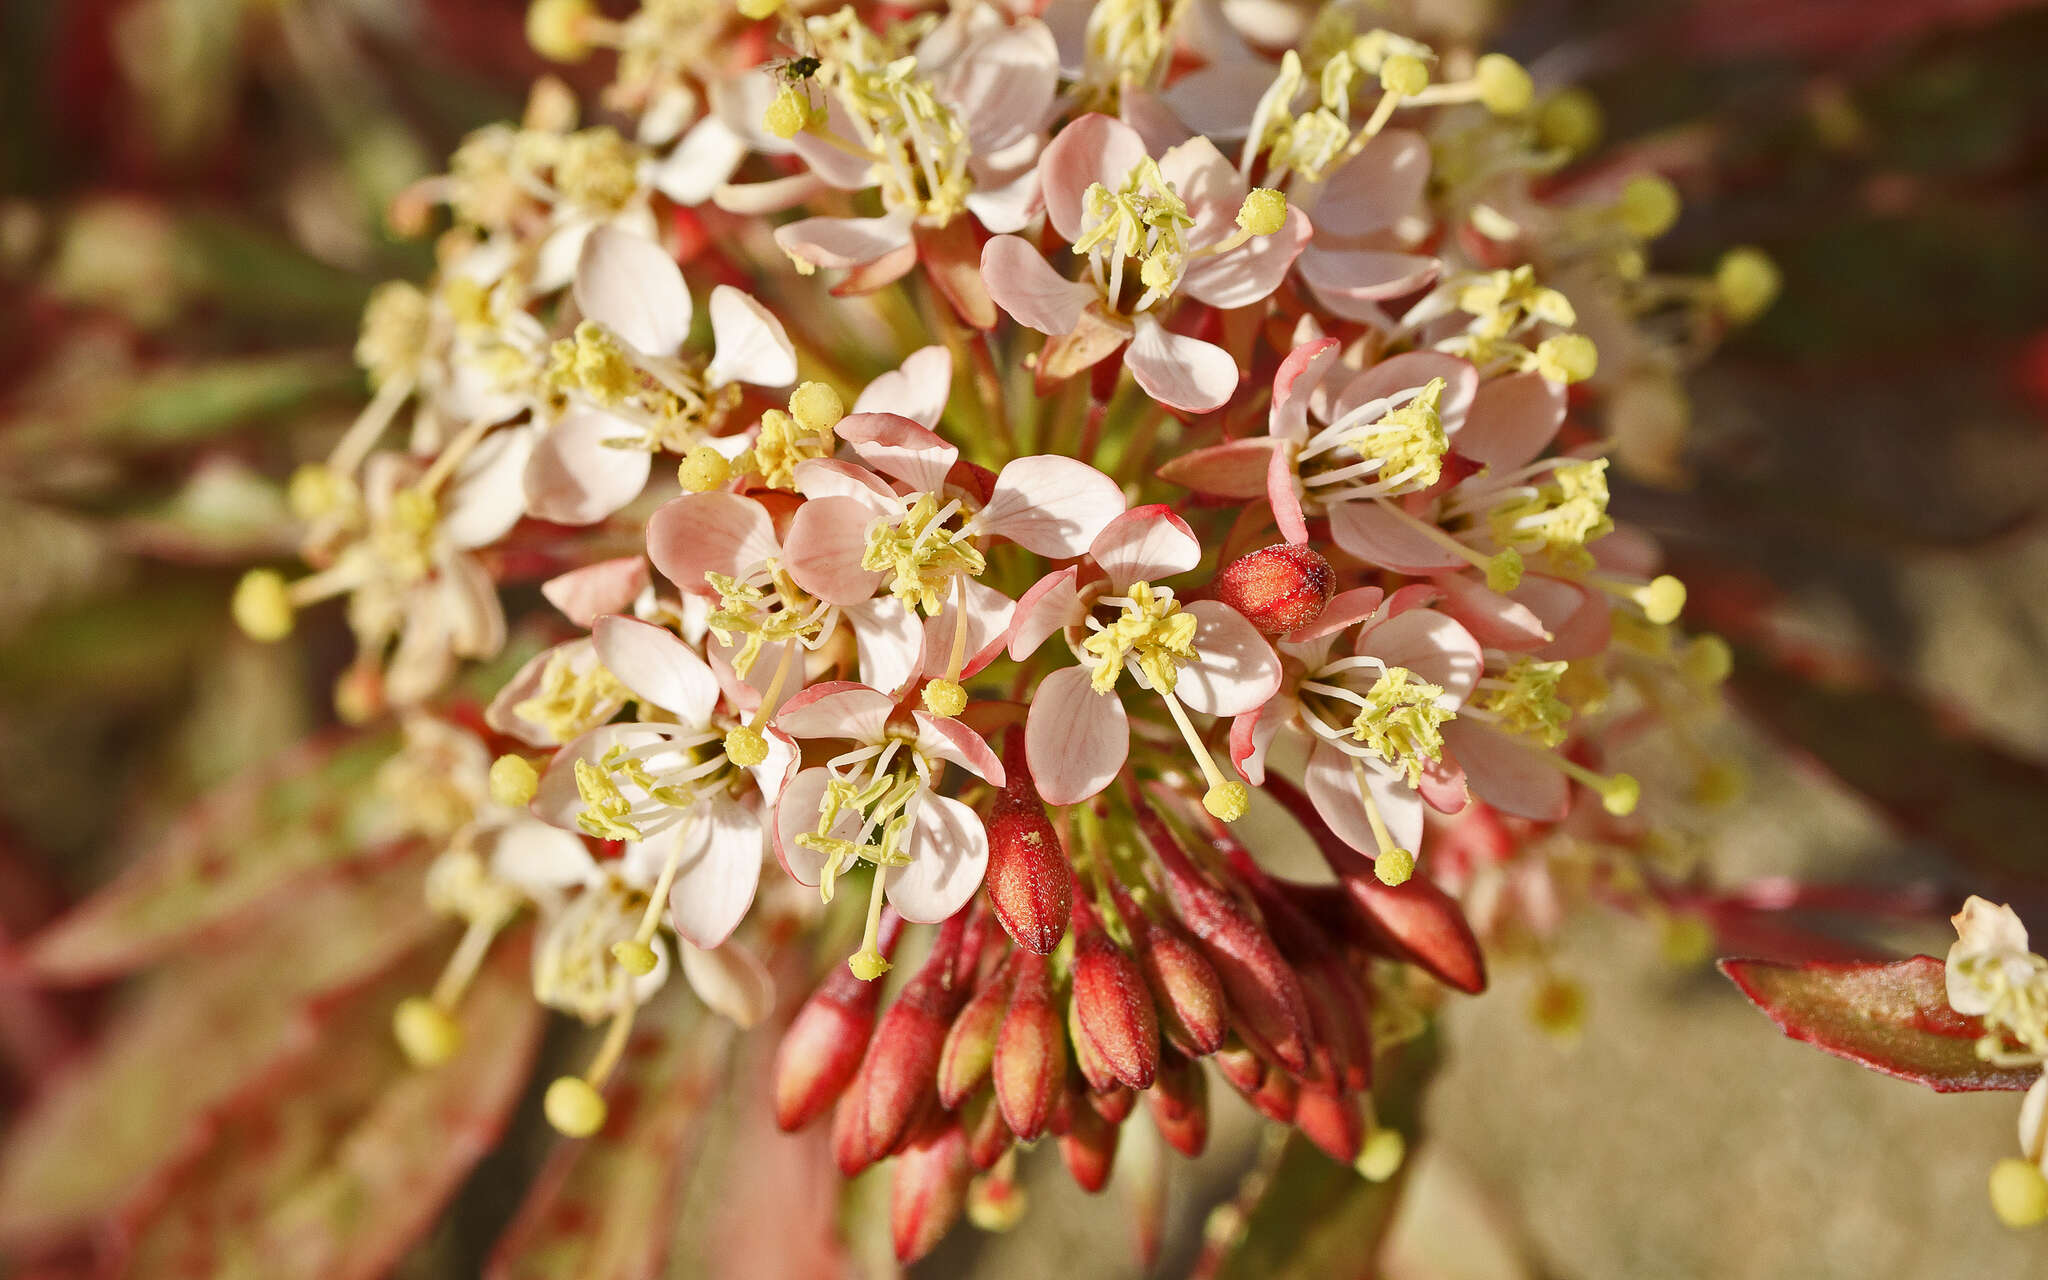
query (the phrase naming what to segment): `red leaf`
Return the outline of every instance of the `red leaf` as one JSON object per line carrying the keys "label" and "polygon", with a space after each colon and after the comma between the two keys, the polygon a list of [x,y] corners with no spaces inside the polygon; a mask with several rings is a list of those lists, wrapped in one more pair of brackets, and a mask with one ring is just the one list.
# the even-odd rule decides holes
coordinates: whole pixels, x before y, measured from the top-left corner
{"label": "red leaf", "polygon": [[1788,1036],[1878,1072],[1929,1086],[1939,1092],[2027,1089],[2040,1074],[2039,1068],[2004,1068],[1985,1061],[1974,1050],[1983,1025],[1950,1009],[1945,993],[1942,962],[1930,956],[1886,963],[1811,963],[1800,966],[1745,959],[1722,960],[1721,969]]}

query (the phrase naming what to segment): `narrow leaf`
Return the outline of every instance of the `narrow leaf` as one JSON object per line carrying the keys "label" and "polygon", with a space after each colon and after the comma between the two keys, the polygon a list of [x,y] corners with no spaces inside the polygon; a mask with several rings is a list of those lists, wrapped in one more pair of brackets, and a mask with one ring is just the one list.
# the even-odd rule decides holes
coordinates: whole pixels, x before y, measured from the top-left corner
{"label": "narrow leaf", "polygon": [[1942,962],[1930,956],[1887,963],[1812,963],[1796,965],[1744,959],[1722,960],[1720,969],[1788,1036],[1881,1073],[1923,1084],[1939,1092],[2023,1090],[2041,1075],[2038,1068],[2000,1068],[1977,1056],[1974,1045],[1983,1032],[1981,1021],[1958,1014],[1946,1002]]}

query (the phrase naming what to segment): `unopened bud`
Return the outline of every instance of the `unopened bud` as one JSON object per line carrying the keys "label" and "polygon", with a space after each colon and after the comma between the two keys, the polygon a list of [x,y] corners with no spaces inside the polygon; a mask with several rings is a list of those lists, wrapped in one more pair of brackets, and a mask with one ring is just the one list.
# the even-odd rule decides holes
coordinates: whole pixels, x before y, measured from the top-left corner
{"label": "unopened bud", "polygon": [[1335,577],[1328,560],[1310,546],[1282,542],[1243,555],[1219,572],[1215,582],[1216,597],[1246,617],[1258,630],[1267,635],[1283,634],[1313,623],[1320,616],[1332,593]]}
{"label": "unopened bud", "polygon": [[1207,1076],[1200,1065],[1179,1054],[1170,1052],[1163,1055],[1155,1084],[1144,1096],[1154,1124],[1169,1145],[1191,1159],[1200,1156],[1205,1147],[1208,1134]]}
{"label": "unopened bud", "polygon": [[1028,1142],[1044,1134],[1064,1085],[1066,1070],[1066,1040],[1059,1013],[1053,1006],[1046,960],[1032,952],[1017,952],[1011,959],[1013,987],[1010,1005],[999,1032],[991,1066],[995,1093],[1004,1121],[1018,1137]]}
{"label": "unopened bud", "polygon": [[967,1158],[965,1137],[957,1124],[948,1120],[919,1135],[898,1155],[891,1173],[890,1213],[892,1242],[897,1259],[906,1265],[922,1258],[941,1240],[966,1207],[968,1186],[974,1171]]}
{"label": "unopened bud", "polygon": [[943,1106],[954,1111],[988,1080],[992,1068],[997,1037],[1007,1009],[1009,984],[1007,972],[972,996],[948,1029],[941,1056],[937,1078],[938,1095]]}
{"label": "unopened bud", "polygon": [[[1190,1056],[1204,1056],[1221,1047],[1229,1029],[1229,1014],[1224,989],[1215,971],[1192,940],[1170,926],[1141,918],[1132,924],[1140,966],[1154,996],[1162,1031],[1169,1040]],[[1126,911],[1127,920],[1134,912]]]}
{"label": "unopened bud", "polygon": [[[780,1039],[773,1068],[777,1125],[785,1131],[800,1130],[825,1111],[855,1077],[875,1024],[882,989],[877,984],[835,967],[800,1010]],[[893,947],[902,924],[892,911],[885,915],[881,941],[883,949]]]}
{"label": "unopened bud", "polygon": [[1067,1132],[1059,1136],[1058,1143],[1062,1158],[1071,1176],[1083,1190],[1092,1193],[1100,1192],[1107,1184],[1114,1161],[1120,1131],[1091,1107],[1077,1101],[1071,1108],[1071,1117]]}
{"label": "unopened bud", "polygon": [[1303,1084],[1296,1099],[1294,1125],[1312,1142],[1338,1162],[1351,1163],[1359,1156],[1365,1137],[1365,1120],[1361,1102],[1356,1095],[1321,1084]]}
{"label": "unopened bud", "polygon": [[962,1127],[967,1136],[969,1160],[979,1170],[991,1169],[1014,1144],[1015,1138],[1004,1119],[991,1087],[985,1087],[969,1098],[959,1112]]}
{"label": "unopened bud", "polygon": [[[1004,753],[1008,785],[986,820],[989,852],[984,884],[997,920],[1018,946],[1041,955],[1050,954],[1067,932],[1072,906],[1072,875],[1057,833],[1035,793],[1021,748]],[[1021,735],[1012,735],[1013,747],[1021,741]]]}
{"label": "unopened bud", "polygon": [[1013,1177],[1003,1174],[986,1174],[970,1183],[967,1211],[969,1219],[977,1228],[987,1232],[1000,1233],[1012,1230],[1020,1223],[1028,1209],[1029,1199],[1027,1192]]}

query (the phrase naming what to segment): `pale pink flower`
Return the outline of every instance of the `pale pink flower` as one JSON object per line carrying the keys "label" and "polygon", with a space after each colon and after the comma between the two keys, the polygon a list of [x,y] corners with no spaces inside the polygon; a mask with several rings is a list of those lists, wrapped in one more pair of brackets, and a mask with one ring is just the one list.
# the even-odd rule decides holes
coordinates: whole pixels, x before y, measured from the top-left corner
{"label": "pale pink flower", "polygon": [[780,322],[755,299],[726,284],[713,288],[709,305],[714,353],[701,367],[681,354],[691,330],[695,306],[675,260],[652,240],[608,227],[590,235],[577,268],[574,295],[580,314],[602,330],[594,340],[577,335],[579,346],[596,348],[598,372],[572,390],[570,407],[550,426],[534,452],[526,477],[528,510],[537,517],[567,524],[588,524],[604,518],[638,497],[647,484],[654,452],[684,453],[702,443],[734,455],[745,448],[745,438],[710,434],[723,415],[729,390],[741,383],[780,388],[796,379],[796,354]]}
{"label": "pale pink flower", "polygon": [[1148,396],[1186,412],[1210,412],[1228,400],[1239,380],[1236,362],[1222,347],[1167,329],[1162,318],[1182,296],[1224,310],[1261,302],[1277,288],[1312,232],[1302,212],[1289,207],[1277,232],[1249,235],[1238,226],[1250,189],[1214,146],[1200,137],[1172,148],[1154,162],[1138,132],[1116,119],[1093,113],[1067,124],[1046,148],[1038,169],[1049,223],[1083,263],[1085,279],[1068,279],[1019,236],[996,236],[982,249],[982,276],[998,306],[1020,323],[1082,348],[1054,362],[1061,376],[1085,368],[1129,342],[1124,362]]}
{"label": "pale pink flower", "polygon": [[1062,636],[1078,663],[1052,672],[1038,685],[1027,716],[1026,751],[1040,795],[1054,805],[1080,802],[1100,792],[1121,771],[1129,751],[1129,725],[1123,699],[1132,687],[1157,695],[1180,728],[1213,790],[1225,781],[1185,715],[1187,711],[1219,716],[1243,715],[1264,703],[1280,686],[1280,664],[1272,649],[1246,618],[1219,601],[1203,600],[1184,605],[1162,581],[1192,569],[1201,561],[1201,546],[1185,522],[1162,505],[1136,508],[1111,521],[1093,541],[1085,564],[1060,569],[1040,580],[1020,601],[1009,632],[1009,655],[1021,661],[1054,635]]}

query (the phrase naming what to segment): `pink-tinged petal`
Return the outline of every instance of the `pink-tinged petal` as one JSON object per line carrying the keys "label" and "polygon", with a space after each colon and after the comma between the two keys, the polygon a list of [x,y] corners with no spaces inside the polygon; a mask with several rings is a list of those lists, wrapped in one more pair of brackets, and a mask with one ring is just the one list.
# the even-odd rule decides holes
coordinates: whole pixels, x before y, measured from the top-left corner
{"label": "pink-tinged petal", "polygon": [[524,477],[540,432],[532,424],[494,430],[477,444],[452,477],[443,498],[440,532],[453,547],[472,548],[492,544],[509,532],[524,513],[527,504]]}
{"label": "pink-tinged petal", "polygon": [[1154,582],[1192,569],[1201,561],[1201,544],[1185,521],[1162,503],[1136,507],[1112,520],[1092,542],[1088,553],[1106,573],[1113,588],[1121,592],[1137,581]]}
{"label": "pink-tinged petal", "polygon": [[1331,598],[1316,621],[1287,635],[1284,640],[1291,645],[1304,645],[1340,632],[1372,616],[1385,598],[1384,590],[1376,586],[1366,586],[1339,592]]}
{"label": "pink-tinged petal", "polygon": [[1278,527],[1284,539],[1293,545],[1305,545],[1308,541],[1308,532],[1302,500],[1303,485],[1295,465],[1295,447],[1289,442],[1282,442],[1269,454],[1266,478],[1266,496]]}
{"label": "pink-tinged petal", "polygon": [[783,387],[795,381],[797,369],[794,349],[780,321],[753,297],[729,285],[718,285],[711,293],[709,306],[715,353],[706,371],[707,382],[714,387],[738,382],[767,387]]}
{"label": "pink-tinged petal", "polygon": [[600,726],[563,745],[543,771],[530,811],[542,821],[569,831],[579,830],[577,820],[585,805],[578,788],[574,766],[579,761],[595,762],[616,746],[631,750],[662,743],[671,736],[663,726],[630,722]]}
{"label": "pink-tinged petal", "polygon": [[1491,727],[1471,720],[1458,719],[1445,722],[1442,728],[1447,749],[1464,770],[1468,789],[1479,798],[1505,813],[1540,821],[1561,821],[1570,808],[1570,785],[1564,774],[1544,759],[1542,753]]}
{"label": "pink-tinged petal", "polygon": [[1469,361],[1429,350],[1397,354],[1370,367],[1346,383],[1329,411],[1333,421],[1373,402],[1426,386],[1432,379],[1443,378],[1446,384],[1438,405],[1439,419],[1447,435],[1459,431],[1465,424],[1479,386],[1478,372]]}
{"label": "pink-tinged petal", "polygon": [[[733,646],[722,644],[714,634],[705,640],[706,656],[710,667],[728,703],[737,711],[749,716],[758,710],[787,651],[793,647],[796,651],[790,658],[792,673],[800,675],[805,671],[805,651],[800,642],[763,643],[744,680],[732,668],[732,660],[741,649],[743,638],[735,634]],[[777,694],[778,705],[796,696],[790,688],[796,680],[786,678],[783,687]],[[837,615],[824,634],[830,635]]]}
{"label": "pink-tinged petal", "polygon": [[1127,82],[1120,88],[1118,96],[1118,118],[1139,134],[1149,153],[1160,154],[1197,136],[1169,106],[1158,97]]}
{"label": "pink-tinged petal", "polygon": [[605,667],[641,700],[674,714],[681,725],[697,730],[708,724],[719,697],[719,687],[704,659],[667,629],[626,615],[606,615],[596,620],[591,637]]}
{"label": "pink-tinged petal", "polygon": [[998,152],[1037,130],[1048,118],[1058,86],[1058,54],[1050,31],[1041,23],[1027,20],[1014,26],[997,26],[970,40],[943,77],[941,93],[965,118],[971,151],[983,155]]}
{"label": "pink-tinged petal", "polygon": [[1322,337],[1306,341],[1295,347],[1283,361],[1275,375],[1272,404],[1269,411],[1268,434],[1274,438],[1298,443],[1305,442],[1309,436],[1308,415],[1314,394],[1324,379],[1336,366],[1341,354],[1341,343],[1335,338]]}
{"label": "pink-tinged petal", "polygon": [[775,726],[797,739],[826,738],[872,743],[883,741],[887,721],[897,705],[894,699],[879,690],[853,682],[837,681],[811,686],[785,703],[776,716]]}
{"label": "pink-tinged petal", "polygon": [[1198,260],[1189,267],[1178,291],[1210,305],[1224,310],[1242,307],[1269,297],[1278,288],[1291,267],[1309,245],[1313,231],[1310,220],[1297,209],[1288,208],[1281,230],[1266,236],[1256,236],[1239,247],[1222,254]]}
{"label": "pink-tinged petal", "polygon": [[1199,713],[1222,716],[1241,715],[1265,703],[1278,691],[1281,675],[1280,663],[1271,646],[1250,622],[1235,610],[1219,601],[1207,600],[1187,605],[1187,611],[1198,619],[1193,642],[1197,658],[1181,667],[1175,693],[1186,707]]}
{"label": "pink-tinged petal", "polygon": [[1430,174],[1429,144],[1418,134],[1402,129],[1387,129],[1376,136],[1361,152],[1340,166],[1323,184],[1313,209],[1319,229],[1328,236],[1349,239],[1387,230],[1419,208]]}
{"label": "pink-tinged petal", "polygon": [[[1001,653],[1009,635],[1016,604],[998,590],[966,578],[967,624],[961,676],[974,676]],[[923,621],[923,675],[936,679],[948,673],[957,625],[956,599],[950,592],[940,613]]]}
{"label": "pink-tinged petal", "polygon": [[1234,220],[1249,189],[1244,179],[1208,138],[1197,136],[1166,151],[1159,159],[1161,174],[1188,206],[1197,223],[1189,232],[1190,243],[1197,248],[1223,239],[1235,230]]}
{"label": "pink-tinged petal", "polygon": [[1266,493],[1267,468],[1276,442],[1268,437],[1253,437],[1204,447],[1176,456],[1160,467],[1156,473],[1160,478],[1202,494],[1241,501],[1262,496]]}
{"label": "pink-tinged petal", "polygon": [[864,465],[834,458],[813,458],[798,462],[793,473],[793,485],[807,500],[834,497],[852,497],[868,505],[876,516],[899,515],[904,505],[892,485]]}
{"label": "pink-tinged petal", "polygon": [[1449,568],[1464,568],[1468,562],[1373,500],[1333,503],[1328,510],[1332,536],[1341,548],[1352,555],[1376,565],[1409,573],[1430,573]]}
{"label": "pink-tinged petal", "polygon": [[608,225],[591,232],[585,240],[575,270],[573,293],[579,311],[586,317],[603,325],[634,349],[651,356],[671,356],[689,337],[694,309],[680,269],[671,256],[651,240]]}
{"label": "pink-tinged petal", "polygon": [[1388,251],[1334,249],[1314,243],[1301,252],[1298,259],[1302,275],[1320,300],[1335,303],[1343,300],[1378,302],[1415,292],[1432,282],[1441,271],[1441,262],[1429,256]]}
{"label": "pink-tinged petal", "polygon": [[[817,831],[824,796],[832,777],[831,771],[821,766],[800,771],[784,790],[775,808],[774,849],[778,860],[788,874],[800,884],[818,886],[825,863],[824,855],[800,842],[797,837]],[[840,812],[828,834],[834,838],[851,839],[858,835],[862,820],[857,811],[847,808]]]}
{"label": "pink-tinged petal", "polygon": [[744,917],[756,894],[765,844],[761,821],[751,810],[727,797],[717,795],[702,802],[693,818],[671,829],[686,846],[669,897],[669,919],[678,934],[693,945],[706,948],[717,947],[726,940]]}
{"label": "pink-tinged petal", "polygon": [[1393,617],[1410,610],[1431,607],[1441,599],[1443,592],[1432,582],[1416,582],[1399,587],[1389,594],[1380,611],[1386,617]]}
{"label": "pink-tinged petal", "polygon": [[1078,566],[1069,566],[1049,574],[1032,586],[1018,602],[1013,613],[1007,643],[1008,653],[1013,660],[1021,660],[1031,654],[1048,638],[1066,627],[1081,622],[1083,614],[1077,583]]}
{"label": "pink-tinged petal", "polygon": [[1078,803],[1102,791],[1123,767],[1130,746],[1127,716],[1116,692],[1099,693],[1092,687],[1090,670],[1075,665],[1051,673],[1038,686],[1027,713],[1026,736],[1027,758],[1040,796],[1049,804]]}
{"label": "pink-tinged petal", "polygon": [[811,217],[778,228],[773,235],[779,247],[794,258],[817,267],[832,269],[851,269],[875,262],[912,244],[911,225],[907,217],[889,216],[873,218]]}
{"label": "pink-tinged petal", "polygon": [[1584,659],[1603,652],[1609,647],[1612,625],[1612,610],[1605,594],[1577,583],[1540,575],[1527,575],[1509,598],[1531,610],[1551,633],[1551,641],[1537,649],[1534,656],[1545,661]]}
{"label": "pink-tinged petal", "polygon": [[1093,112],[1070,122],[1050,141],[1040,159],[1039,173],[1049,221],[1064,240],[1072,244],[1084,231],[1085,193],[1095,182],[1118,190],[1133,168],[1148,157],[1145,144],[1135,130],[1108,116]]}
{"label": "pink-tinged petal", "polygon": [[852,410],[854,414],[881,412],[896,414],[934,430],[942,417],[951,392],[953,361],[948,348],[935,345],[916,350],[895,370],[883,374],[871,381],[855,401]]}
{"label": "pink-tinged petal", "polygon": [[[554,646],[533,656],[499,689],[484,711],[485,724],[493,730],[535,746],[556,746],[561,744],[545,727],[518,714],[516,707],[537,695],[548,666],[559,657],[566,658],[579,673],[597,666],[597,657],[589,639],[585,637]],[[608,718],[625,704],[622,697],[608,709],[594,708]]]}
{"label": "pink-tinged petal", "polygon": [[1161,94],[1164,103],[1188,129],[1210,138],[1229,141],[1245,137],[1249,121],[1273,79],[1273,66],[1261,59],[1247,58],[1216,62],[1183,75]]}
{"label": "pink-tinged petal", "polygon": [[1456,760],[1446,753],[1444,757],[1428,765],[1422,772],[1416,790],[1426,805],[1440,813],[1453,814],[1462,811],[1471,798],[1465,773]]}
{"label": "pink-tinged petal", "polygon": [[648,521],[648,553],[655,568],[684,591],[706,591],[706,573],[742,577],[764,561],[782,554],[769,515],[756,501],[724,491],[683,495],[661,506]]}
{"label": "pink-tinged petal", "polygon": [[1094,286],[1067,279],[1054,270],[1029,242],[1015,236],[999,235],[989,240],[982,250],[981,267],[984,284],[995,303],[1017,322],[1052,337],[1075,330],[1085,309],[1098,298]]}
{"label": "pink-tinged petal", "polygon": [[[967,208],[986,230],[995,234],[1019,233],[1029,226],[1042,210],[1042,197],[1034,158],[1014,173],[1000,178],[992,174],[980,177],[975,188],[963,199]],[[971,162],[970,169],[983,167]]]}
{"label": "pink-tinged petal", "polygon": [[902,482],[918,493],[940,491],[960,452],[922,424],[892,413],[854,413],[840,420],[834,431],[851,445],[854,451],[869,467]]}
{"label": "pink-tinged petal", "polygon": [[1102,530],[1125,510],[1125,496],[1115,482],[1090,465],[1071,458],[1051,455],[1035,455],[1013,460],[1002,468],[988,502],[974,520],[979,529],[992,536],[1003,538],[1048,558],[1062,559],[1083,555]]}
{"label": "pink-tinged petal", "polygon": [[831,497],[805,501],[791,522],[785,545],[784,567],[796,583],[811,594],[829,602],[844,605],[859,604],[871,598],[884,581],[884,574],[861,567],[869,528],[875,518],[872,507],[857,498]]}
{"label": "pink-tinged petal", "polygon": [[1304,774],[1305,787],[1317,811],[1331,831],[1355,849],[1376,857],[1380,849],[1357,787],[1353,766],[1356,762],[1395,846],[1416,853],[1424,826],[1424,803],[1402,778],[1376,759],[1358,760],[1328,742],[1319,742],[1312,754]]}
{"label": "pink-tinged petal", "polygon": [[681,969],[692,990],[708,1009],[743,1029],[753,1028],[773,1012],[776,1004],[776,989],[773,977],[758,955],[739,941],[728,941],[714,949],[700,948],[685,942],[681,946]]}
{"label": "pink-tinged petal", "polygon": [[1528,605],[1489,589],[1481,583],[1463,575],[1449,574],[1435,579],[1444,594],[1443,610],[1460,623],[1485,646],[1514,651],[1532,651],[1549,643],[1551,635],[1540,617]]}
{"label": "pink-tinged petal", "polygon": [[920,803],[909,839],[910,863],[905,866],[887,869],[886,899],[905,920],[914,923],[938,923],[963,908],[981,884],[988,861],[988,838],[981,817],[965,804],[947,797],[925,794]]}
{"label": "pink-tinged petal", "polygon": [[541,589],[542,595],[576,626],[588,628],[598,615],[626,611],[651,581],[647,558],[640,555],[631,555],[598,562],[569,571],[543,582]]}
{"label": "pink-tinged petal", "polygon": [[1566,410],[1565,389],[1532,371],[1492,378],[1479,386],[1463,427],[1452,442],[1455,451],[1466,457],[1503,473],[1523,466],[1541,455],[1563,423]]}
{"label": "pink-tinged petal", "polygon": [[747,768],[753,778],[765,811],[773,805],[795,775],[801,759],[800,749],[792,738],[779,729],[769,726],[763,735],[768,751],[767,757],[759,764]]}
{"label": "pink-tinged petal", "polygon": [[918,728],[915,748],[927,757],[957,764],[999,788],[1006,784],[1006,773],[998,757],[980,735],[957,719],[938,717],[920,710],[912,713]]}
{"label": "pink-tinged petal", "polygon": [[1191,413],[1208,413],[1224,405],[1235,391],[1241,375],[1235,361],[1227,351],[1215,344],[1169,331],[1146,312],[1135,319],[1133,336],[1124,359],[1137,384],[1153,399],[1169,407]]}
{"label": "pink-tinged petal", "polygon": [[843,607],[844,618],[853,631],[861,682],[891,695],[899,693],[916,676],[923,662],[926,630],[917,615],[891,596]]}
{"label": "pink-tinged petal", "polygon": [[524,472],[527,510],[538,518],[569,525],[587,525],[603,519],[631,503],[646,486],[651,470],[651,454],[639,445],[642,432],[630,424],[596,409],[578,408],[564,415],[536,442]]}
{"label": "pink-tinged petal", "polygon": [[747,142],[718,116],[709,114],[690,129],[670,154],[654,167],[650,180],[653,186],[681,206],[696,206],[711,198],[714,191],[729,180],[747,154]]}
{"label": "pink-tinged petal", "polygon": [[1444,700],[1451,708],[1462,704],[1474,688],[1485,666],[1481,644],[1457,621],[1432,609],[1415,607],[1368,627],[1359,637],[1358,652],[1379,658],[1388,665],[1404,667],[1445,690]]}
{"label": "pink-tinged petal", "polygon": [[1229,742],[1232,762],[1244,779],[1253,786],[1263,785],[1265,777],[1265,762],[1272,743],[1284,726],[1292,721],[1298,709],[1298,703],[1292,695],[1281,694],[1252,710],[1233,718]]}
{"label": "pink-tinged petal", "polygon": [[583,838],[554,826],[526,819],[516,819],[478,832],[475,851],[485,859],[492,876],[506,881],[530,893],[560,892],[596,881],[600,871]]}

